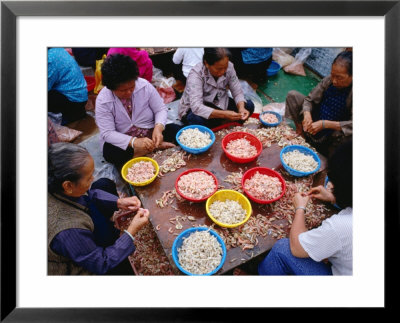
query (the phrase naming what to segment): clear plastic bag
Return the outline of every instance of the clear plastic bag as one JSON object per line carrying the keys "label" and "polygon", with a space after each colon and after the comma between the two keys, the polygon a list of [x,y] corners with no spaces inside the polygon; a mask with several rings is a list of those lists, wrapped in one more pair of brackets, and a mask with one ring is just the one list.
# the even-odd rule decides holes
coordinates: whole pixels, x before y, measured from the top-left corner
{"label": "clear plastic bag", "polygon": [[312,50],[311,48],[302,48],[296,55],[293,63],[283,68],[286,73],[303,76],[307,76],[304,70],[304,63],[310,54],[311,54]]}
{"label": "clear plastic bag", "polygon": [[53,123],[53,127],[57,135],[59,140],[62,142],[71,142],[74,140],[84,132],[77,130],[69,128],[68,127]]}
{"label": "clear plastic bag", "polygon": [[273,48],[272,60],[275,61],[280,64],[282,68],[291,64],[294,62],[295,58],[280,48]]}
{"label": "clear plastic bag", "polygon": [[[247,82],[243,80],[239,80],[240,83],[243,91],[244,96],[246,100],[250,100],[254,103],[255,109],[254,108],[254,113],[260,113],[262,110],[262,105],[263,107],[262,101],[255,91]],[[229,97],[233,98],[233,97],[231,93],[229,89],[228,93]]]}
{"label": "clear plastic bag", "polygon": [[286,115],[285,114],[285,102],[273,102],[275,103],[270,103],[264,106],[263,105],[262,111],[271,111],[279,113],[282,116]]}

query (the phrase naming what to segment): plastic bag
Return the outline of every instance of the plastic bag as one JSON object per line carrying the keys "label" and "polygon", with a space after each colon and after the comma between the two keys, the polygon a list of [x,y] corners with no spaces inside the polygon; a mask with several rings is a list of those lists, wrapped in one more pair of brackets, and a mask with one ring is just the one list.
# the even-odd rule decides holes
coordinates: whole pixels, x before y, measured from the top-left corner
{"label": "plastic bag", "polygon": [[176,96],[174,89],[172,87],[162,88],[164,87],[159,87],[156,89],[159,94],[163,100],[165,105],[175,100]]}
{"label": "plastic bag", "polygon": [[275,61],[280,64],[282,68],[291,64],[294,62],[295,58],[289,54],[288,54],[280,48],[275,48],[273,49],[272,60]]}
{"label": "plastic bag", "polygon": [[286,115],[285,114],[285,102],[280,102],[282,103],[276,102],[274,103],[270,103],[264,106],[263,105],[262,111],[271,111],[279,113],[282,116]]}
{"label": "plastic bag", "polygon": [[303,65],[306,60],[310,54],[311,54],[312,50],[311,48],[302,48],[296,55],[293,63],[283,68],[286,73],[303,76],[306,76]]}
{"label": "plastic bag", "polygon": [[104,87],[102,84],[102,78],[101,67],[103,63],[105,58],[107,57],[105,53],[102,58],[103,59],[97,60],[96,61],[95,80],[95,85],[94,90],[93,90],[95,94],[98,94],[103,87]]}
{"label": "plastic bag", "polygon": [[179,106],[180,100],[177,100],[172,102],[167,105],[168,112],[167,117],[167,124],[169,124],[174,123],[179,125],[183,125],[183,124],[178,118]]}
{"label": "plastic bag", "polygon": [[161,70],[153,66],[153,75],[151,83],[154,87],[159,88],[159,87],[164,88],[172,87],[176,82],[175,78],[173,77],[166,78],[163,74]]}
{"label": "plastic bag", "polygon": [[255,109],[254,108],[254,113],[260,113],[262,109],[263,104],[260,98],[257,94],[255,90],[245,81],[243,80],[238,81],[240,82],[244,95],[244,96],[246,100],[250,100],[254,103]]}
{"label": "plastic bag", "polygon": [[69,128],[68,127],[53,123],[53,127],[57,134],[58,138],[61,142],[71,142],[77,138],[77,137],[83,133],[82,131],[77,130]]}

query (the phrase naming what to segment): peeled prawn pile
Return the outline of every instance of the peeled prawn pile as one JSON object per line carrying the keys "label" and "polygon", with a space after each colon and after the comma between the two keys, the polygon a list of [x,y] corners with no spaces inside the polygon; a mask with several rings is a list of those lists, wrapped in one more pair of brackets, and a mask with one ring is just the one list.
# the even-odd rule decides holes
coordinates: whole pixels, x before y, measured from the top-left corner
{"label": "peeled prawn pile", "polygon": [[212,216],[218,221],[225,224],[235,224],[241,222],[245,219],[246,215],[246,211],[238,202],[228,199],[223,202],[217,200],[209,206],[209,210]]}
{"label": "peeled prawn pile", "polygon": [[250,158],[256,155],[257,155],[257,151],[256,147],[251,144],[250,141],[245,138],[240,138],[238,139],[234,139],[227,143],[226,148],[227,152],[236,157],[243,158]]}
{"label": "peeled prawn pile", "polygon": [[197,274],[199,275],[208,273],[214,270],[221,263],[222,257],[222,248],[216,237],[212,235],[207,231],[196,231],[188,236],[187,238],[183,238],[182,246],[178,250],[178,257],[180,265],[187,271],[193,274]]}
{"label": "peeled prawn pile", "polygon": [[181,192],[186,196],[190,198],[197,199],[201,199],[209,195],[216,189],[216,185],[213,177],[205,172],[203,171],[195,171],[181,176],[178,182],[178,187]]}
{"label": "peeled prawn pile", "polygon": [[261,174],[257,171],[251,178],[246,180],[244,184],[244,188],[249,192],[249,194],[258,199],[265,200],[272,200],[278,197],[282,194],[282,185],[280,181],[277,177],[265,175],[266,174]]}
{"label": "peeled prawn pile", "polygon": [[128,169],[127,176],[126,174],[127,179],[133,182],[138,183],[144,182],[150,179],[154,176],[156,170],[155,169],[151,161],[141,161],[136,163],[135,163],[129,168]]}
{"label": "peeled prawn pile", "polygon": [[298,150],[293,150],[282,155],[282,158],[287,165],[292,168],[298,171],[305,172],[310,172],[316,169],[318,165],[318,162],[314,160],[314,159],[311,155],[307,155],[302,153]]}
{"label": "peeled prawn pile", "polygon": [[261,119],[265,122],[271,124],[277,123],[279,121],[277,117],[275,117],[277,116],[271,113],[265,113],[261,115]]}
{"label": "peeled prawn pile", "polygon": [[197,128],[188,128],[190,129],[183,130],[181,134],[178,139],[183,145],[188,147],[191,148],[202,148],[210,144],[212,141],[209,133],[203,132],[202,132]]}

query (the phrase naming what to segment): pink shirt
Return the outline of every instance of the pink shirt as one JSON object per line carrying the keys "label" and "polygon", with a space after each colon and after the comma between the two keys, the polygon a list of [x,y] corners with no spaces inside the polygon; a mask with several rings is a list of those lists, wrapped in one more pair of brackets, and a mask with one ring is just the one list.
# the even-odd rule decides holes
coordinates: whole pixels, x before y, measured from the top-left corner
{"label": "pink shirt", "polygon": [[153,129],[156,123],[160,123],[165,126],[167,119],[167,108],[154,86],[144,79],[138,78],[135,82],[135,88],[132,97],[132,114],[130,117],[121,101],[112,91],[105,87],[101,90],[96,99],[95,112],[96,123],[100,131],[101,148],[105,142],[106,142],[126,150],[132,137],[126,134],[132,126],[140,128]]}
{"label": "pink shirt", "polygon": [[153,69],[153,65],[151,60],[148,54],[145,50],[139,50],[136,48],[110,48],[107,54],[107,56],[118,53],[124,55],[129,56],[137,63],[139,70],[139,77],[144,78],[150,82],[152,81]]}

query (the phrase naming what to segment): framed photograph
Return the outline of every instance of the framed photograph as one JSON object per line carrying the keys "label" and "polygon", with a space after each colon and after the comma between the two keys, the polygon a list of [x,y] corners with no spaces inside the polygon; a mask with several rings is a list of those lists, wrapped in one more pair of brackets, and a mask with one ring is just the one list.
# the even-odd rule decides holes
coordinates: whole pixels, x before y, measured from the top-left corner
{"label": "framed photograph", "polygon": [[[2,1],[1,6],[1,264],[1,320],[7,322],[41,321],[66,322],[182,321],[213,320],[234,320],[240,309],[251,309],[257,312],[272,308],[329,307],[393,308],[390,290],[398,280],[392,261],[398,252],[394,238],[398,235],[399,194],[398,187],[399,157],[399,113],[400,1],[68,1]],[[47,47],[114,47],[166,47],[352,47],[354,57],[354,163],[354,227],[354,271],[351,277],[316,277],[214,276],[210,277],[146,276],[75,277],[47,276],[47,105]]]}

